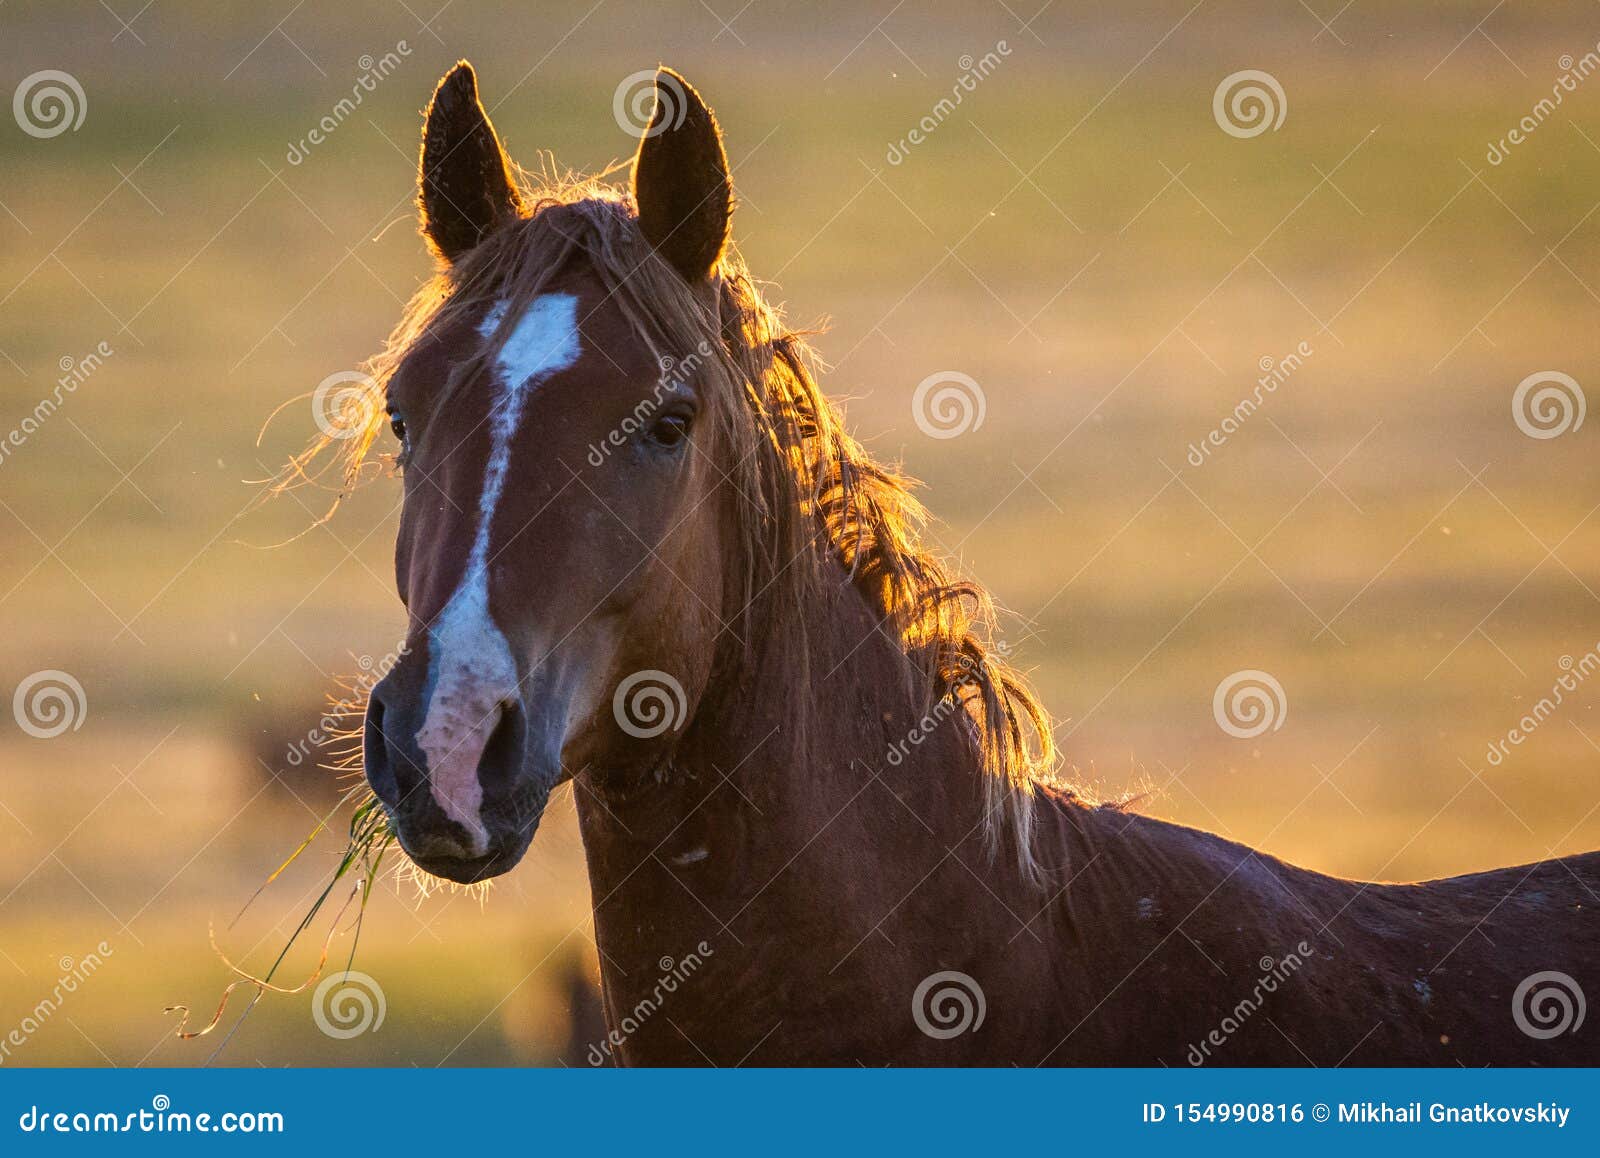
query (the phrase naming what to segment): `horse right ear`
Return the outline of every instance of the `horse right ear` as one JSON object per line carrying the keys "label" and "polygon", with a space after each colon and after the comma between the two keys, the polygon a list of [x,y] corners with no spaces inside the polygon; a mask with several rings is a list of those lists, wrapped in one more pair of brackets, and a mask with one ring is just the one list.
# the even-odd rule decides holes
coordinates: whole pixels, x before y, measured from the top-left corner
{"label": "horse right ear", "polygon": [[714,272],[727,243],[733,206],[730,172],[719,127],[710,108],[682,76],[667,67],[659,68],[654,81],[655,106],[648,127],[643,131],[633,167],[632,182],[640,229],[650,245],[693,286],[703,282]]}
{"label": "horse right ear", "polygon": [[508,161],[498,137],[480,101],[474,71],[466,61],[459,62],[438,84],[426,113],[421,152],[418,199],[422,232],[437,256],[452,264],[498,225],[521,214],[521,201],[510,175]]}

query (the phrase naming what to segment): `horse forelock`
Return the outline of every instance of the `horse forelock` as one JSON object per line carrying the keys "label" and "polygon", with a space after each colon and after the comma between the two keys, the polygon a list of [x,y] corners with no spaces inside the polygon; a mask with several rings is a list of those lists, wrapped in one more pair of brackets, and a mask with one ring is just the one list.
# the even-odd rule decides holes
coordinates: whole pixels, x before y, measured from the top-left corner
{"label": "horse forelock", "polygon": [[[569,262],[584,261],[659,365],[693,358],[716,449],[740,501],[731,504],[736,558],[728,560],[730,601],[743,626],[737,662],[799,686],[808,678],[809,632],[823,630],[813,612],[836,586],[840,566],[896,639],[907,661],[908,683],[931,704],[947,699],[967,715],[976,774],[985,777],[987,837],[991,851],[1010,846],[1025,877],[1040,879],[1032,838],[1036,789],[1053,781],[1055,757],[1050,718],[1021,675],[993,640],[994,608],[986,589],[960,576],[921,542],[926,513],[912,492],[913,481],[875,459],[847,433],[839,409],[822,394],[810,369],[813,358],[804,334],[787,328],[732,249],[719,266],[714,302],[691,289],[643,240],[628,193],[594,180],[530,188],[522,203],[532,208],[418,289],[382,350],[366,364],[369,394],[361,429],[340,439],[325,439],[292,461],[276,485],[282,488],[317,477],[310,465],[332,450],[348,487],[360,480],[385,421],[385,398],[395,373],[422,340],[493,318],[475,360],[498,358],[517,320]],[[812,730],[803,720],[785,734],[803,750]]]}

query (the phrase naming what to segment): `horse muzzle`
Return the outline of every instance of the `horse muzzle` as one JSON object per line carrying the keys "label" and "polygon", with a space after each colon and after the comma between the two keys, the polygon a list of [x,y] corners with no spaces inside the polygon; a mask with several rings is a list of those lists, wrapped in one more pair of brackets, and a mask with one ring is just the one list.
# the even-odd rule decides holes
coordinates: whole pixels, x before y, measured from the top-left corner
{"label": "horse muzzle", "polygon": [[443,707],[418,703],[395,678],[398,669],[373,689],[365,719],[364,760],[366,778],[388,815],[402,849],[424,872],[466,885],[485,881],[514,869],[528,850],[561,767],[559,758],[544,760],[530,739],[526,718],[515,699],[490,697]]}

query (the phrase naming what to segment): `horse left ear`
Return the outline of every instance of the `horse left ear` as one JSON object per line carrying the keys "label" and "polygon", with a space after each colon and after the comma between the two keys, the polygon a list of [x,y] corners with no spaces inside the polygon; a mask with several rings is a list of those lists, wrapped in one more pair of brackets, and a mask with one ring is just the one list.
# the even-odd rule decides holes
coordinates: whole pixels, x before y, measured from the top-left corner
{"label": "horse left ear", "polygon": [[472,248],[496,226],[519,215],[521,204],[502,145],[479,99],[476,79],[472,66],[463,60],[440,80],[426,113],[420,162],[418,199],[423,233],[436,253],[446,262],[453,262]]}
{"label": "horse left ear", "polygon": [[703,281],[713,273],[728,240],[732,209],[731,179],[721,133],[712,110],[688,82],[672,69],[662,67],[655,76],[655,105],[651,121],[641,139],[633,168],[633,193],[644,238],[692,285]]}

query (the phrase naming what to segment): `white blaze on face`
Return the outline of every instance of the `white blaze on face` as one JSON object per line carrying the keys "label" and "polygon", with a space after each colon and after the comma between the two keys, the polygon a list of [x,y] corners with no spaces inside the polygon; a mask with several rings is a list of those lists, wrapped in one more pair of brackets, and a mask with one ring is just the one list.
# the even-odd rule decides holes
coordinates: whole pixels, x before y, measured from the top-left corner
{"label": "white blaze on face", "polygon": [[[474,857],[487,851],[488,834],[481,818],[483,793],[477,770],[484,749],[500,717],[500,705],[514,696],[520,681],[509,644],[490,614],[488,580],[490,526],[506,481],[512,439],[520,424],[527,395],[550,375],[574,364],[580,352],[575,296],[553,293],[536,298],[514,328],[497,357],[489,416],[490,453],[479,504],[477,527],[461,583],[430,630],[426,718],[415,739],[426,757],[431,792],[445,813],[469,831]],[[505,316],[506,302],[494,307],[479,326],[480,336],[491,340]]]}

